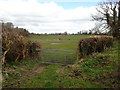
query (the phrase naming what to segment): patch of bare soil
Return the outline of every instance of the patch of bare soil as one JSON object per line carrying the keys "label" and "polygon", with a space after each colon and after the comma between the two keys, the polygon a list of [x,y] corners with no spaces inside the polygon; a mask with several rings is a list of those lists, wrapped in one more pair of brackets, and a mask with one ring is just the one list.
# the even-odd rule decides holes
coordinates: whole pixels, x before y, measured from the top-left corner
{"label": "patch of bare soil", "polygon": [[36,69],[32,72],[37,73],[41,73],[44,69],[46,67],[40,67]]}
{"label": "patch of bare soil", "polygon": [[62,67],[58,69],[55,71],[58,73],[64,73],[65,71],[65,67]]}

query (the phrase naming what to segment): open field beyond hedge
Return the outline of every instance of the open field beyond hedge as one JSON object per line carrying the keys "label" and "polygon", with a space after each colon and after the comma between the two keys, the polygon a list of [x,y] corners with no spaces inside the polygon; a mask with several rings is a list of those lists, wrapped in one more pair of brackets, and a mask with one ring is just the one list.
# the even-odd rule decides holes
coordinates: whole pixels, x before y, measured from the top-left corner
{"label": "open field beyond hedge", "polygon": [[43,35],[39,36],[35,35],[31,35],[29,38],[29,39],[34,40],[36,40],[40,42],[42,49],[52,49],[67,50],[77,50],[79,40],[82,38],[84,38],[89,36],[91,35]]}
{"label": "open field beyond hedge", "polygon": [[[120,41],[115,41],[113,46],[112,49],[106,51],[98,54],[94,54],[93,56],[88,56],[87,58],[83,58],[76,62],[72,65],[68,65],[64,66],[60,65],[56,65],[40,64],[40,60],[27,60],[19,62],[15,62],[7,65],[3,74],[3,87],[7,87],[26,88],[111,88],[109,87],[115,88],[119,87],[120,83],[120,81],[118,81],[117,73],[118,65],[118,55],[120,50],[119,46]],[[87,37],[90,35],[77,35],[57,36],[53,35],[43,36],[35,36],[31,35],[33,36],[28,37],[28,39],[36,40],[40,42],[41,44],[42,49],[50,49],[69,50],[73,50],[77,51],[79,39]]]}

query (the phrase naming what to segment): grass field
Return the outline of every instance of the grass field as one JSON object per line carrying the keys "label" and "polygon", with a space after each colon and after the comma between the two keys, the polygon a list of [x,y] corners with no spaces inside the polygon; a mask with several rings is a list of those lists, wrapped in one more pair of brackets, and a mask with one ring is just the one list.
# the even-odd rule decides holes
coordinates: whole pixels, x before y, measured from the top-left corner
{"label": "grass field", "polygon": [[40,42],[41,44],[42,49],[52,49],[67,50],[77,50],[79,40],[82,38],[84,38],[89,36],[91,35],[50,35],[36,36],[38,35],[34,36],[36,35],[31,35],[29,38],[29,39],[34,40],[36,40]]}
{"label": "grass field", "polygon": [[[5,69],[6,72],[4,72],[3,75],[3,87],[7,87],[7,88],[11,87],[24,88],[115,88],[119,87],[120,83],[120,80],[119,82],[117,77],[118,61],[118,53],[120,50],[119,46],[120,44],[118,42],[120,41],[116,41],[115,40],[114,45],[111,50],[107,50],[107,51],[84,58],[77,62],[76,62],[72,65],[68,65],[64,66],[60,65],[56,65],[40,64],[40,60],[27,60],[20,62],[12,63],[8,65]],[[72,36],[30,36],[29,39],[36,40],[40,42],[43,49],[47,48],[50,49],[69,50],[77,50],[78,41],[82,38],[89,36],[87,35],[78,35],[74,36],[70,35]],[[52,43],[61,43],[59,44],[50,44]],[[59,56],[55,56],[53,57],[57,57]],[[8,73],[6,73],[7,72],[8,70]],[[59,39],[60,37],[60,41]]]}
{"label": "grass field", "polygon": [[[30,35],[32,36],[28,37],[28,39],[34,40],[38,40],[36,41],[40,42],[42,49],[42,57],[41,62],[57,63],[66,64],[73,64],[77,59],[77,52],[78,44],[80,39],[83,38],[90,36],[91,35],[43,35],[39,36],[35,35]],[[71,50],[69,51],[56,51],[56,48],[58,50]],[[43,50],[45,49],[55,49],[55,50]]]}

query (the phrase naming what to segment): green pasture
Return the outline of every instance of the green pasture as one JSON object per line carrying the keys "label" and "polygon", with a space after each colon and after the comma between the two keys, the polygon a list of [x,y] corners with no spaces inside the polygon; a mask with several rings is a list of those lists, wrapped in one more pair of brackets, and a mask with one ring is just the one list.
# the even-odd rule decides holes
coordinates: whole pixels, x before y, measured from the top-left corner
{"label": "green pasture", "polygon": [[[40,36],[36,35],[32,35],[28,37],[28,39],[33,40],[38,40],[36,41],[40,42],[42,51],[41,52],[41,62],[59,63],[64,64],[73,64],[77,59],[77,52],[78,44],[80,39],[83,38],[90,36],[91,35],[38,35]],[[54,50],[45,50],[47,49],[56,49]],[[70,52],[68,51],[66,50],[70,50]],[[57,49],[58,51],[55,50]],[[59,51],[60,50],[62,51]]]}
{"label": "green pasture", "polygon": [[81,38],[84,38],[89,36],[91,35],[38,35],[40,36],[36,35],[32,35],[27,38],[33,40],[38,40],[36,41],[40,42],[42,49],[52,49],[67,50],[75,50],[76,52],[78,45],[78,43]]}

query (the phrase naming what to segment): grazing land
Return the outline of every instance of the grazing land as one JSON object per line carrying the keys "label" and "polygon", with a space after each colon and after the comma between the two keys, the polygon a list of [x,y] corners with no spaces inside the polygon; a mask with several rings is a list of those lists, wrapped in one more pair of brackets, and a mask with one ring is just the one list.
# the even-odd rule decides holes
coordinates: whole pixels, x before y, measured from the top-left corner
{"label": "grazing land", "polygon": [[[27,60],[19,62],[16,62],[9,64],[8,65],[5,69],[3,73],[3,87],[10,88],[8,87],[27,88],[115,88],[119,87],[120,83],[120,80],[119,82],[117,77],[118,61],[118,55],[120,50],[119,46],[120,41],[115,41],[113,46],[111,49],[104,52],[83,58],[78,61],[74,62],[74,64],[70,65],[53,65],[43,64],[39,63],[42,61],[38,60]],[[28,39],[35,40],[39,41],[41,45],[42,49],[51,49],[68,50],[72,50],[77,51],[78,43],[81,38],[84,38],[90,36],[88,35],[69,35],[59,36],[55,35],[41,36],[33,35],[29,37],[28,38]]]}
{"label": "grazing land", "polygon": [[[77,60],[78,44],[80,39],[90,36],[91,35],[42,35],[40,36],[36,35],[32,35],[27,39],[34,40],[38,40],[36,41],[40,42],[42,48],[41,53],[42,53],[42,57],[41,62],[47,63],[46,62],[50,64],[51,63],[67,64],[72,64]],[[46,49],[50,49],[51,50],[46,50]]]}
{"label": "grazing land", "polygon": [[42,47],[42,49],[52,49],[67,50],[77,50],[79,40],[82,38],[84,38],[89,36],[91,35],[43,35],[39,36],[35,35],[31,35],[29,38],[29,39],[34,40],[35,40],[39,41]]}

